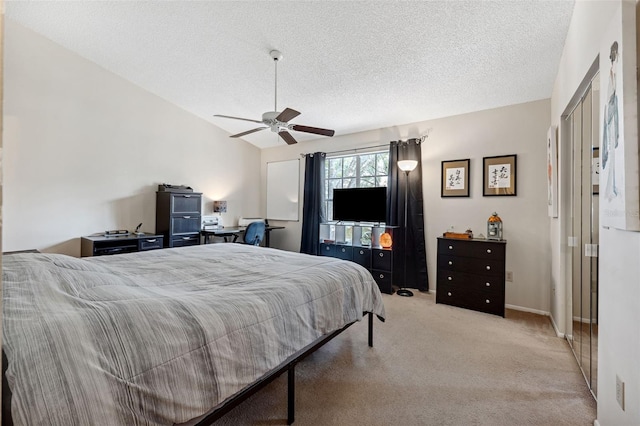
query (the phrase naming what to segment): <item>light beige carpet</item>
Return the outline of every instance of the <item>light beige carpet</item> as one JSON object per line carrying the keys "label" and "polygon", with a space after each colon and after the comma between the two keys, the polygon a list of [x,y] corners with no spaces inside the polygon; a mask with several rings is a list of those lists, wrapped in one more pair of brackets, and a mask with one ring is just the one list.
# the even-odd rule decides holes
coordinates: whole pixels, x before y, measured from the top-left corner
{"label": "light beige carpet", "polygon": [[[566,341],[555,336],[547,317],[508,310],[506,319],[499,317],[434,303],[434,295],[416,292],[416,296],[409,298],[392,295],[383,295],[387,314],[387,323],[374,322],[374,348],[367,347],[367,321],[352,325],[349,329],[299,364],[296,369],[296,425],[509,425],[592,425],[596,415],[596,404],[589,392]],[[226,415],[218,424],[231,425],[286,425],[286,373],[275,381]]]}

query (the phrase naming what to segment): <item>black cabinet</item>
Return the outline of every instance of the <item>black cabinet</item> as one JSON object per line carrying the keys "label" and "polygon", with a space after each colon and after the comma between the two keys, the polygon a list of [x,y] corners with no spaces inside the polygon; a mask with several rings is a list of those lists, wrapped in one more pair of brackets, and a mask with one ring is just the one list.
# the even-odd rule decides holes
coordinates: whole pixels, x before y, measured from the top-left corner
{"label": "black cabinet", "polygon": [[81,238],[81,257],[95,256],[128,253],[163,248],[163,235],[143,234],[145,235],[126,234],[128,235],[98,236],[89,236]]}
{"label": "black cabinet", "polygon": [[372,249],[371,270],[372,274],[378,285],[381,291],[389,294],[393,293],[392,285],[393,269],[393,252],[391,248],[387,249],[378,248],[380,249]]}
{"label": "black cabinet", "polygon": [[437,265],[437,283],[436,302],[502,316],[505,316],[505,275],[506,241],[497,241],[470,239],[470,240],[438,238]]}
{"label": "black cabinet", "polygon": [[336,252],[335,256],[338,258],[346,260],[353,260],[353,248],[350,246],[343,245],[340,245],[336,246]]}
{"label": "black cabinet", "polygon": [[372,257],[371,253],[372,253],[370,248],[362,247],[353,247],[353,261],[361,265],[367,269],[371,269],[372,262],[371,257]]}
{"label": "black cabinet", "polygon": [[378,285],[381,292],[391,294],[393,293],[394,252],[392,248],[384,248],[379,245],[379,238],[382,233],[389,233],[393,238],[393,227],[367,225],[323,223],[320,230],[321,239],[319,253],[320,255],[334,257],[355,262],[369,270]]}
{"label": "black cabinet", "polygon": [[196,245],[200,243],[202,194],[194,192],[179,192],[157,191],[156,216],[156,233],[164,235],[164,247],[178,247],[190,245]]}

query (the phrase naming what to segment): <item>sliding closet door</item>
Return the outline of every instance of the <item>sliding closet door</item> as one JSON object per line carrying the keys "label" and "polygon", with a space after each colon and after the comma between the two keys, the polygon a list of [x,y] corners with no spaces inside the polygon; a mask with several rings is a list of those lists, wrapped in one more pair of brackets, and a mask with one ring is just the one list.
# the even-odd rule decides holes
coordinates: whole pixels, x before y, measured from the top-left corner
{"label": "sliding closet door", "polygon": [[600,96],[598,75],[595,77],[591,92],[591,148],[585,161],[589,161],[591,165],[590,172],[590,186],[591,190],[590,205],[590,216],[591,220],[589,232],[592,247],[590,251],[589,264],[589,310],[590,370],[589,374],[592,393],[597,396],[598,339],[598,282],[599,226],[599,171],[600,167],[599,146],[600,135],[599,102]]}
{"label": "sliding closet door", "polygon": [[571,230],[570,243],[572,263],[571,267],[572,275],[571,285],[568,289],[572,306],[572,321],[567,334],[567,338],[588,384],[595,397],[597,389],[597,320],[598,298],[598,193],[597,178],[599,125],[597,99],[599,99],[598,90],[590,86],[586,91],[573,111],[566,119],[565,123],[570,130],[570,138],[572,150]]}
{"label": "sliding closet door", "polygon": [[572,266],[572,283],[571,288],[572,312],[571,333],[569,337],[569,341],[579,364],[582,366],[584,332],[582,318],[583,295],[582,286],[582,271],[581,238],[582,190],[582,146],[582,102],[581,101],[569,118],[571,124],[572,148],[572,184],[571,188],[572,206],[571,212],[572,226],[572,231],[570,239]]}

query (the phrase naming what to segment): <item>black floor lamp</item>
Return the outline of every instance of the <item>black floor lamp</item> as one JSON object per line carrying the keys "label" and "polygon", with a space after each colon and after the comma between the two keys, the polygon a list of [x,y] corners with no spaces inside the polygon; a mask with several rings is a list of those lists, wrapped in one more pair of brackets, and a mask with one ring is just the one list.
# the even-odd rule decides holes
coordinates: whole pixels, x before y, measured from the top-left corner
{"label": "black floor lamp", "polygon": [[[400,160],[397,164],[400,169],[405,172],[406,180],[404,199],[404,239],[404,283],[406,286],[407,278],[407,220],[408,214],[407,210],[408,204],[409,180],[409,173],[417,167],[419,161],[413,160]],[[396,292],[400,296],[410,297],[414,295],[413,292],[405,288],[401,288]]]}

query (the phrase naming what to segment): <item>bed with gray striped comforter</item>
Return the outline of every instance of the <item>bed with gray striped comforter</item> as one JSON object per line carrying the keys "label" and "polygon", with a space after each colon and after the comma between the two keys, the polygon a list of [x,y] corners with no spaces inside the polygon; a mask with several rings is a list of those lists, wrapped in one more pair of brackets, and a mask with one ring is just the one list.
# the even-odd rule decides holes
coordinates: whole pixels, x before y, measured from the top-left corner
{"label": "bed with gray striped comforter", "polygon": [[185,422],[202,415],[286,360],[290,356],[316,339],[363,317],[363,312],[372,312],[383,319],[385,314],[379,289],[368,271],[352,262],[237,244],[210,244],[205,245],[81,259],[55,254],[18,254],[3,257],[3,344],[8,360],[7,376],[12,393],[12,412],[14,423],[20,425],[168,425]]}

